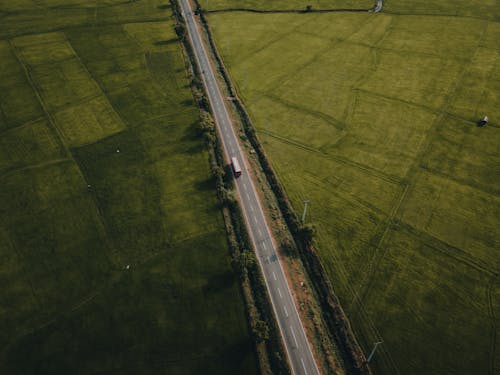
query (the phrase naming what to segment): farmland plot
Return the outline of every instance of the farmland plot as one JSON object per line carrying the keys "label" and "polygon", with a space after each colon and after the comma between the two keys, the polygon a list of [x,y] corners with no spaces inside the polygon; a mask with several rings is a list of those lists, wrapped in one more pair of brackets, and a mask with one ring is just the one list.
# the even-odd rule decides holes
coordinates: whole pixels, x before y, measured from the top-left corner
{"label": "farmland plot", "polygon": [[0,285],[0,374],[94,374],[98,373],[117,374],[256,374],[257,366],[253,345],[248,331],[242,297],[230,264],[222,218],[209,170],[207,155],[197,127],[198,115],[189,87],[182,52],[173,29],[169,8],[156,1],[128,2],[105,0],[97,8],[84,1],[49,1],[38,2],[26,1],[0,1],[0,182]]}
{"label": "farmland plot", "polygon": [[[389,0],[385,3],[388,14],[350,13],[257,14],[248,12],[208,13],[208,19],[222,57],[251,116],[260,138],[298,214],[302,211],[303,200],[310,200],[308,218],[317,228],[315,243],[336,291],[367,354],[375,341],[384,340],[373,361],[374,371],[387,374],[492,374],[500,368],[496,331],[498,326],[499,308],[500,190],[500,147],[499,118],[500,98],[498,1],[480,2],[397,2]],[[475,124],[484,114],[490,117],[490,125],[482,128]]]}

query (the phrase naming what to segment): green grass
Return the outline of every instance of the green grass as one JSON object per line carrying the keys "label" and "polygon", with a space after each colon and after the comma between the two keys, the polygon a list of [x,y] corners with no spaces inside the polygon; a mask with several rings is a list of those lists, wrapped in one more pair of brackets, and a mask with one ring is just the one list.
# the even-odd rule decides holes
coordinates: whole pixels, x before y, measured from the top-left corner
{"label": "green grass", "polygon": [[[317,226],[316,247],[366,354],[376,340],[384,339],[373,361],[374,371],[386,374],[463,374],[492,373],[500,368],[496,334],[500,313],[498,302],[498,283],[500,236],[499,144],[500,92],[499,70],[500,34],[496,12],[499,2],[398,2],[387,1],[385,9],[402,14],[275,14],[223,13],[208,16],[218,47],[257,128],[261,140],[298,213],[302,211],[303,199],[311,200],[307,218]],[[491,125],[479,129],[475,123],[486,114],[490,117]]]}
{"label": "green grass", "polygon": [[[254,374],[258,372],[254,346],[248,330],[242,296],[231,267],[220,208],[209,171],[208,156],[197,127],[198,115],[188,84],[183,57],[170,20],[157,21],[171,16],[154,1],[135,3],[108,1],[98,9],[98,24],[90,23],[95,9],[75,0],[70,7],[56,7],[69,2],[45,2],[47,7],[36,8],[31,1],[0,2],[0,10],[8,11],[2,20],[0,47],[0,228],[0,373],[12,374],[207,374]],[[55,19],[54,11],[63,18]]]}

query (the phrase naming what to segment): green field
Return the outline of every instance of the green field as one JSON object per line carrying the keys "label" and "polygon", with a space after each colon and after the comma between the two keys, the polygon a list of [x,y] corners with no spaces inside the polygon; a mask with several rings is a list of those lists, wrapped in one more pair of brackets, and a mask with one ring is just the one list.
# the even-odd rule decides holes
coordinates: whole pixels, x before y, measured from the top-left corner
{"label": "green field", "polygon": [[[303,199],[311,200],[308,220],[317,227],[316,247],[366,354],[370,351],[374,341],[384,339],[373,361],[374,372],[388,374],[490,374],[500,370],[497,334],[500,314],[498,273],[500,265],[500,32],[499,1],[441,2],[397,2],[390,0],[384,9],[401,14],[340,13],[320,14],[259,14],[242,12],[209,14],[208,19],[224,61],[253,120],[263,144],[297,212],[301,213]],[[484,114],[489,116],[491,125],[480,128],[475,124]]]}
{"label": "green field", "polygon": [[253,342],[248,331],[242,295],[232,270],[220,208],[209,171],[208,158],[198,126],[198,112],[192,98],[181,49],[174,32],[170,8],[159,1],[124,2],[102,1],[97,9],[81,1],[0,1],[0,374],[256,374],[258,370]]}

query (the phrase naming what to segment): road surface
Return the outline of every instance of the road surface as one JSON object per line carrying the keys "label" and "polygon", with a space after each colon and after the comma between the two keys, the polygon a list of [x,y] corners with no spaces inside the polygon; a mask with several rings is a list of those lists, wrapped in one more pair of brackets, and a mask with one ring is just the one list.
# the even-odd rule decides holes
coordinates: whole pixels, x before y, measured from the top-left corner
{"label": "road surface", "polygon": [[239,160],[242,170],[242,175],[236,179],[236,189],[239,196],[243,212],[259,263],[261,267],[274,311],[283,339],[293,373],[297,375],[318,375],[319,372],[293,299],[273,242],[271,238],[271,232],[266,222],[256,190],[248,172],[246,158],[242,152],[228,114],[223,97],[217,85],[212,66],[209,62],[207,53],[200,36],[200,32],[188,0],[180,0],[182,11],[198,65],[202,73],[203,80],[214,115],[218,131],[221,137],[227,160],[234,156]]}

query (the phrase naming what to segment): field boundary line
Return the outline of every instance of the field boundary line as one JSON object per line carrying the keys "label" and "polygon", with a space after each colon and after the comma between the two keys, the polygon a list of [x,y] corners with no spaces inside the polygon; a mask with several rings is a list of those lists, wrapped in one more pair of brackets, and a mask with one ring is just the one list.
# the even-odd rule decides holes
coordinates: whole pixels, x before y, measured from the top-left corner
{"label": "field boundary line", "polygon": [[52,165],[62,164],[66,162],[74,163],[71,158],[60,158],[58,159],[53,159],[45,162],[28,165],[26,166],[10,168],[6,168],[3,170],[0,169],[0,177],[4,178],[9,176],[13,174],[19,173],[24,171],[28,171],[33,169],[37,169],[45,167]]}
{"label": "field boundary line", "polygon": [[[393,207],[384,224],[385,227],[379,240],[376,245],[372,256],[365,268],[364,266],[363,278],[359,284],[358,288],[365,301],[368,290],[364,291],[366,285],[370,285],[369,281],[373,278],[378,268],[381,261],[384,257],[388,248],[382,247],[390,230],[394,227],[395,221],[394,219],[402,204],[408,192],[410,185],[407,184]],[[353,306],[358,302],[354,300],[351,302]],[[357,294],[358,300],[360,295]]]}
{"label": "field boundary line", "polygon": [[454,176],[440,171],[434,168],[428,167],[424,165],[419,165],[419,168],[426,173],[451,181],[457,184],[462,186],[466,186],[479,191],[485,194],[492,195],[496,195],[500,194],[500,187],[496,190],[494,186],[490,187],[469,181],[465,179]]}
{"label": "field boundary line", "polygon": [[266,43],[255,50],[251,51],[244,55],[239,57],[235,62],[235,65],[238,64],[238,61],[244,61],[248,59],[249,57],[257,54],[265,50],[269,47],[280,41],[288,36],[292,35],[295,32],[301,28],[305,25],[313,21],[314,20],[305,20],[298,25],[287,32],[282,33],[278,35],[274,38],[270,40]]}
{"label": "field boundary line", "polygon": [[446,112],[440,110],[440,108],[433,108],[420,103],[414,102],[399,98],[386,95],[372,91],[359,87],[353,89],[369,96],[375,97],[379,97],[387,100],[400,102],[409,106],[414,107],[425,110],[434,114],[438,115]]}
{"label": "field boundary line", "polygon": [[[3,37],[4,40],[11,40],[15,38],[26,36],[37,35],[51,33],[56,32],[60,32],[65,33],[65,31],[78,30],[95,27],[103,27],[116,26],[126,24],[136,24],[162,22],[171,22],[170,16],[165,18],[154,18],[145,20],[137,21],[129,21],[125,20],[113,22],[105,22],[95,23],[90,20],[84,22],[78,25],[72,26],[63,26],[51,28],[41,32],[20,32],[12,36],[13,35],[8,34]],[[37,17],[40,13],[36,13]],[[28,14],[30,12],[25,12]],[[13,14],[17,14],[13,12]]]}
{"label": "field boundary line", "polygon": [[[108,96],[106,94],[107,91],[102,87],[100,83],[88,69],[84,62],[77,53],[70,41],[65,32],[63,32],[64,39],[76,58],[90,78],[94,81],[98,88],[101,94],[112,109],[115,114],[120,120],[125,127],[128,128],[128,124],[116,110]],[[119,27],[122,28],[122,26]],[[120,131],[121,132],[124,130]],[[128,37],[128,33],[127,34]]]}
{"label": "field boundary line", "polygon": [[95,7],[89,8],[91,7],[82,7],[77,4],[73,5],[57,5],[45,7],[48,9],[65,10],[73,10],[77,9],[84,10],[88,10],[94,8],[111,8],[116,6],[120,6],[127,5],[134,2],[136,2],[139,0],[122,0],[122,1],[114,3],[108,4],[103,4]]}
{"label": "field boundary line", "polygon": [[[19,56],[17,49],[9,40],[8,42],[10,47],[18,62],[22,67],[26,77],[44,112],[49,126],[57,135],[62,147],[71,161],[77,166],[77,173],[83,181],[84,185],[88,185],[89,183],[71,151],[65,142],[61,132],[59,130],[55,124],[55,120],[47,109],[45,104],[37,87],[34,83],[29,70],[22,60]],[[106,221],[96,198],[95,194],[90,194],[91,199],[94,204],[94,208],[97,220],[100,225],[97,226],[100,236],[104,239],[106,246],[110,251],[114,251],[115,249],[114,243],[109,239]]]}
{"label": "field boundary line", "polygon": [[[442,55],[435,54],[412,50],[400,50],[392,48],[386,47],[381,47],[377,45],[373,46],[362,42],[348,41],[350,43],[354,45],[370,48],[376,48],[377,50],[389,52],[397,54],[406,54],[425,57],[434,58],[442,60],[445,60]],[[467,62],[469,60],[466,58],[462,58],[455,56],[445,59],[449,61]]]}
{"label": "field boundary line", "polygon": [[245,12],[261,14],[303,14],[326,13],[343,13],[354,12],[358,13],[365,12],[369,12],[376,8],[340,8],[336,9],[332,8],[317,8],[319,9],[311,8],[310,10],[302,9],[277,9],[273,10],[269,9],[239,8],[226,8],[224,9],[217,9],[211,10],[203,9],[203,12],[207,14],[238,12]]}
{"label": "field boundary line", "polygon": [[[366,200],[359,197],[343,187],[343,184],[339,184],[341,185],[335,187],[335,195],[340,199],[353,205],[360,206],[368,210],[372,211],[381,215],[387,217],[389,216],[386,211],[375,206]],[[311,180],[304,176],[304,180],[310,183],[314,183],[318,189],[331,190],[331,185],[323,180],[318,180],[315,182],[311,182]],[[370,241],[365,242],[370,244]]]}
{"label": "field boundary line", "polygon": [[460,18],[475,19],[485,21],[499,22],[500,18],[497,17],[493,18],[486,18],[477,16],[467,15],[448,14],[426,13],[417,13],[419,12],[411,13],[406,13],[399,11],[393,11],[384,9],[384,13],[386,14],[398,16],[413,17],[432,17],[455,18]]}
{"label": "field boundary line", "polygon": [[[0,131],[0,136],[2,136],[17,129],[21,129],[25,127],[28,127],[36,123],[47,119],[46,118],[45,116],[41,116],[23,123],[16,126],[10,127],[8,127]],[[1,106],[0,108],[0,113],[1,111]]]}
{"label": "field boundary line", "polygon": [[448,107],[450,106],[455,96],[458,89],[461,85],[464,78],[469,69],[473,59],[479,50],[482,41],[488,28],[486,24],[482,31],[481,35],[478,40],[476,47],[467,60],[468,64],[464,64],[461,68],[461,70],[451,86],[449,87],[445,97],[444,103],[435,111],[436,117],[428,129],[425,135],[420,142],[417,148],[418,152],[416,153],[414,161],[406,173],[405,178],[410,184],[413,182],[415,176],[418,172],[419,167],[422,160],[425,160],[425,155],[430,153],[428,151],[431,146],[433,140],[437,135],[437,126],[447,114]]}
{"label": "field boundary line", "polygon": [[303,70],[316,61],[316,60],[329,52],[338,45],[343,44],[341,43],[349,42],[349,38],[360,31],[360,30],[373,21],[372,17],[368,16],[359,23],[358,28],[352,31],[347,33],[347,35],[338,37],[322,50],[318,50],[312,57],[303,63],[296,67],[293,73],[286,73],[276,77],[271,81],[267,82],[267,87],[272,86],[277,88],[269,90],[267,92],[271,93],[276,93],[277,89],[293,79],[297,73]]}
{"label": "field boundary line", "polygon": [[343,131],[348,126],[345,122],[335,118],[332,116],[318,110],[312,110],[288,100],[280,97],[272,93],[268,93],[262,92],[262,95],[277,103],[303,113],[322,120],[336,128],[338,130]]}
{"label": "field boundary line", "polygon": [[400,185],[404,183],[404,180],[395,176],[385,174],[379,171],[358,163],[349,160],[342,157],[329,154],[296,141],[278,135],[273,132],[268,131],[264,129],[260,129],[257,131],[266,134],[284,143],[287,143],[307,151],[321,155],[323,158],[331,160],[357,169],[367,173],[378,178],[382,180],[393,184]]}
{"label": "field boundary line", "polygon": [[[40,330],[56,322],[60,319],[68,318],[78,310],[96,298],[104,290],[113,288],[117,281],[114,276],[118,276],[118,279],[122,277],[122,273],[126,271],[121,268],[116,268],[116,264],[114,269],[112,269],[112,274],[110,278],[106,280],[85,297],[71,306],[62,309],[62,312],[59,312],[49,319],[33,327],[28,327],[14,337],[18,339],[25,336]],[[167,252],[173,247],[189,241],[189,240],[198,236],[194,236],[191,238],[179,241],[174,244],[169,244],[169,246],[158,251],[150,254],[145,257],[134,259],[133,267],[139,267],[144,265]],[[43,305],[36,295],[31,281],[28,275],[26,275],[27,281],[31,286],[33,295],[38,304],[40,309],[43,309]],[[214,231],[208,231],[198,235],[200,237]],[[16,250],[17,257],[19,257],[18,251]],[[12,340],[14,343],[16,340]]]}

